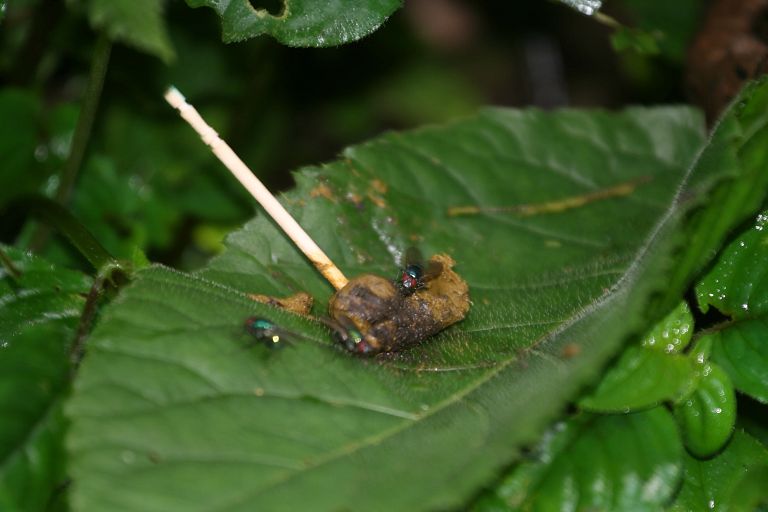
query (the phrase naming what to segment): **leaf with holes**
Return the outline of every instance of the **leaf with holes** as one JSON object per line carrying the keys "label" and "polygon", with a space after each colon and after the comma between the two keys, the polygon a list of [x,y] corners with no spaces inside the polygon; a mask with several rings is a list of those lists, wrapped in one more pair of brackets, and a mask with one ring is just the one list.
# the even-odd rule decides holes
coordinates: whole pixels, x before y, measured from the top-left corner
{"label": "leaf with holes", "polygon": [[323,47],[340,45],[357,40],[375,31],[402,4],[402,0],[336,0],[332,2],[319,2],[311,0],[281,0],[281,7],[278,12],[271,12],[264,8],[255,7],[250,0],[231,0],[224,2],[217,0],[187,0],[187,4],[194,8],[204,6],[214,9],[221,18],[223,34],[223,40],[227,42],[240,41],[268,33],[282,43],[291,46],[310,47]]}
{"label": "leaf with holes", "polygon": [[12,248],[0,247],[7,255],[18,277],[12,277],[7,266],[0,268],[0,401],[0,485],[0,510],[45,511],[55,491],[65,480],[63,442],[64,421],[61,406],[69,387],[69,349],[84,301],[82,295],[88,292],[91,279],[77,272],[56,269],[44,261]]}
{"label": "leaf with holes", "polygon": [[[325,326],[249,300],[247,293],[282,295],[305,289],[317,299],[315,312],[323,315],[331,290],[267,219],[259,217],[229,238],[227,251],[194,276],[158,267],[139,272],[134,283],[107,309],[93,337],[69,406],[74,506],[84,512],[109,509],[153,511],[294,510],[311,502],[314,510],[444,509],[459,506],[502,466],[513,461],[519,444],[531,441],[617,350],[626,336],[644,330],[650,294],[666,289],[668,272],[691,272],[703,263],[700,253],[682,269],[670,257],[673,248],[687,253],[681,236],[694,228],[685,214],[721,188],[724,169],[708,164],[687,172],[703,141],[701,116],[685,108],[635,109],[619,113],[566,111],[554,113],[492,109],[448,126],[387,135],[346,151],[340,161],[297,173],[297,188],[281,200],[342,269],[350,275],[368,271],[395,277],[404,248],[416,242],[426,253],[449,252],[469,285],[474,305],[464,322],[405,352],[359,360],[334,345]],[[260,345],[244,349],[243,319],[256,314],[300,335],[293,345],[277,351]],[[751,137],[733,137],[741,122],[737,111],[726,120],[729,152]],[[463,216],[448,216],[453,207],[509,207]],[[752,89],[742,100],[766,111],[768,101]],[[724,147],[718,144],[704,150],[710,163]],[[684,183],[688,187],[679,204],[675,193]],[[678,304],[680,294],[656,302]],[[766,161],[752,158],[747,169]]]}
{"label": "leaf with holes", "polygon": [[678,463],[683,451],[674,420],[666,408],[655,408],[644,412],[622,415],[584,415],[557,425],[554,431],[545,436],[544,442],[530,453],[533,460],[526,460],[517,466],[496,490],[481,499],[475,508],[478,512],[506,510],[657,510],[672,497],[682,472]]}

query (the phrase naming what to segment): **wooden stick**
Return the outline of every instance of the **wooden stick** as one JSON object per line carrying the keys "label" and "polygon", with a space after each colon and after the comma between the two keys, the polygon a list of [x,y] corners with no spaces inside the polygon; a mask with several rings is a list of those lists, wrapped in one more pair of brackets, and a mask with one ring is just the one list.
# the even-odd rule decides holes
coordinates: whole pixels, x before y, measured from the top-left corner
{"label": "wooden stick", "polygon": [[202,118],[195,108],[186,102],[185,97],[172,85],[165,93],[165,98],[195,130],[199,134],[203,141],[232,173],[282,229],[335,289],[339,290],[347,284],[348,280],[329,258],[235,153]]}

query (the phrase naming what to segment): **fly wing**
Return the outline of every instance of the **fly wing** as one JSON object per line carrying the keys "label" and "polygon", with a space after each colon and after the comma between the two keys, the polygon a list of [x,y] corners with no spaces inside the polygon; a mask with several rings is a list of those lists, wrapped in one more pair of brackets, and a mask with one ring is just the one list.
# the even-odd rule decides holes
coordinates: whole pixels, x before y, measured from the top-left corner
{"label": "fly wing", "polygon": [[406,249],[405,256],[404,266],[407,267],[413,265],[423,266],[423,257],[421,252],[418,248],[411,246]]}
{"label": "fly wing", "polygon": [[442,273],[443,269],[443,265],[439,262],[431,260],[429,261],[422,277],[423,281],[428,281],[436,278]]}

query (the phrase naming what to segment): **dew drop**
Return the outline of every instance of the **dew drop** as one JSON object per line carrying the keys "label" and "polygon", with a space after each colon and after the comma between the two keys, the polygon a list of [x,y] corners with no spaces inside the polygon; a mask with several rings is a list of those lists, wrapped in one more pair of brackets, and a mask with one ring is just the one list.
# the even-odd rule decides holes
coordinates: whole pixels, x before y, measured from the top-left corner
{"label": "dew drop", "polygon": [[49,152],[47,146],[40,144],[35,148],[34,153],[34,158],[39,162],[43,162],[47,160]]}
{"label": "dew drop", "polygon": [[134,451],[126,450],[121,453],[121,457],[122,461],[126,464],[132,464],[135,460],[135,455]]}

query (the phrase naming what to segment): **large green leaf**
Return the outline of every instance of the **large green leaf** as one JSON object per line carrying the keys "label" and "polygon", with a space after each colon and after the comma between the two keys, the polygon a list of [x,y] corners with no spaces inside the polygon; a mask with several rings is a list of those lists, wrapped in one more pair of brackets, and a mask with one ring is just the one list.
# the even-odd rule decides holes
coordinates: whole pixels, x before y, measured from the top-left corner
{"label": "large green leaf", "polygon": [[[465,322],[404,353],[363,361],[334,348],[324,327],[248,300],[245,292],[283,294],[303,288],[317,297],[321,313],[331,290],[266,219],[259,218],[228,239],[229,249],[196,277],[157,268],[138,273],[135,283],[107,311],[93,338],[68,412],[74,423],[69,441],[75,485],[73,499],[80,510],[294,510],[298,508],[374,510],[447,508],[459,504],[502,465],[512,461],[519,443],[530,441],[617,349],[625,336],[642,328],[649,293],[663,289],[665,272],[674,267],[669,255],[682,216],[674,201],[678,188],[689,178],[683,206],[698,205],[719,183],[723,169],[710,165],[686,173],[702,139],[700,117],[686,109],[630,109],[622,113],[490,110],[447,127],[390,135],[347,151],[341,161],[297,174],[298,189],[283,200],[335,261],[349,274],[373,270],[393,277],[403,248],[417,240],[426,252],[448,251],[469,283],[474,306]],[[272,352],[260,345],[245,351],[238,337],[244,318],[257,313],[305,336],[286,349]],[[498,212],[466,217],[447,217],[448,207],[469,204],[492,205],[531,204],[531,217]],[[566,207],[560,214],[542,213],[538,203]],[[594,191],[619,190],[626,191],[594,200]]]}
{"label": "large green leaf", "polygon": [[754,510],[758,503],[768,501],[768,452],[762,444],[742,431],[736,431],[732,439],[723,452],[711,459],[702,461],[690,456],[685,456],[684,473],[684,482],[676,499],[671,508],[675,512],[685,512],[693,510],[714,510],[731,511]]}
{"label": "large green leaf", "polygon": [[483,498],[475,508],[479,511],[524,510],[657,510],[672,497],[681,475],[680,459],[683,451],[675,423],[669,412],[663,408],[655,408],[648,411],[624,415],[587,415],[558,425],[532,453],[533,460],[527,460],[518,465],[492,494]]}
{"label": "large green leaf", "polygon": [[44,261],[10,248],[2,248],[8,255],[19,277],[14,280],[7,269],[0,268],[0,393],[0,488],[0,508],[4,511],[45,511],[53,493],[65,481],[62,402],[69,389],[70,345],[74,338],[74,330],[84,302],[82,295],[89,290],[90,279],[80,273],[55,269]]}
{"label": "large green leaf", "polygon": [[248,0],[187,0],[187,4],[193,7],[207,6],[215,10],[222,20],[223,38],[226,42],[240,41],[268,33],[284,44],[292,46],[310,46],[319,47],[334,46],[357,40],[376,30],[395,10],[401,6],[402,0],[338,0],[318,2],[311,0],[282,0],[282,10],[278,13],[271,13],[264,9],[255,9]]}

